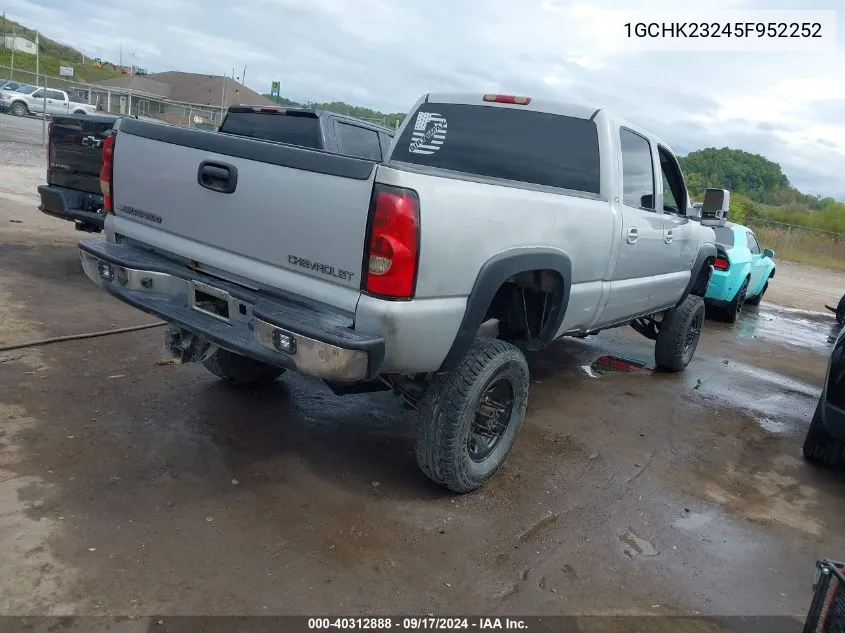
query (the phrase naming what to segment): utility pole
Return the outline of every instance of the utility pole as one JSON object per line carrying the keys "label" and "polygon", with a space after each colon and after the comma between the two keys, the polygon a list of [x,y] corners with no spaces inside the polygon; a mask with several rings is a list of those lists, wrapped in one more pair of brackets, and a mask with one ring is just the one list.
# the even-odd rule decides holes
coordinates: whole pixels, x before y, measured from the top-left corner
{"label": "utility pole", "polygon": [[244,67],[244,69],[241,78],[241,84],[245,86],[246,64]]}
{"label": "utility pole", "polygon": [[221,116],[222,118],[222,113],[225,108],[226,94],[228,86],[228,76],[224,74],[224,81],[222,90],[221,101]]}
{"label": "utility pole", "polygon": [[122,41],[119,45],[119,65],[122,69]]}
{"label": "utility pole", "polygon": [[10,79],[14,79],[13,72],[14,74],[14,57],[16,45],[16,27],[17,26],[13,25],[12,41],[11,58],[11,62]]}
{"label": "utility pole", "polygon": [[35,42],[36,48],[36,85],[38,84],[40,72],[40,51],[39,32],[37,29],[36,32]]}

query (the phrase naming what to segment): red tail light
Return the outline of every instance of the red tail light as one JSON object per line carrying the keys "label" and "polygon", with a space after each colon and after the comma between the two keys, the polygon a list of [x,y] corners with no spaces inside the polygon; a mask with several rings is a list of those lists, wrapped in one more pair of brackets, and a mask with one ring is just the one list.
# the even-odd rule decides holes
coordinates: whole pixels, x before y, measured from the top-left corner
{"label": "red tail light", "polygon": [[530,97],[506,95],[490,94],[485,94],[483,97],[483,101],[509,104],[524,105],[528,105],[532,101]]}
{"label": "red tail light", "polygon": [[413,297],[416,280],[419,250],[419,202],[417,194],[412,190],[376,185],[374,190],[364,274],[364,290],[374,295],[396,299],[409,299]]}
{"label": "red tail light", "polygon": [[113,159],[115,140],[116,134],[110,133],[103,142],[102,151],[102,161],[100,171],[100,188],[103,195],[103,202],[105,213],[114,213],[112,201]]}
{"label": "red tail light", "polygon": [[719,256],[714,262],[714,267],[716,270],[725,271],[729,270],[730,264],[728,260]]}

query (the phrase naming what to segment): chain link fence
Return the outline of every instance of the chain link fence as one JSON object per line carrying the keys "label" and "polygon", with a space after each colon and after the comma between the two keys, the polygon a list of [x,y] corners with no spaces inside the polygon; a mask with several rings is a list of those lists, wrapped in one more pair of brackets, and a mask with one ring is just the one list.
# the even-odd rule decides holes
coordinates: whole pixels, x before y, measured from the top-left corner
{"label": "chain link fence", "polygon": [[754,231],[762,247],[774,250],[777,257],[793,262],[827,266],[838,269],[845,269],[845,233],[824,230],[774,221],[760,216],[746,216],[744,224]]}
{"label": "chain link fence", "polygon": [[225,108],[174,101],[161,96],[123,88],[79,82],[69,78],[48,76],[0,65],[0,78],[67,92],[71,101],[96,106],[98,111],[116,115],[133,115],[142,118],[151,118],[179,126],[206,129],[214,129],[219,126],[225,113]]}

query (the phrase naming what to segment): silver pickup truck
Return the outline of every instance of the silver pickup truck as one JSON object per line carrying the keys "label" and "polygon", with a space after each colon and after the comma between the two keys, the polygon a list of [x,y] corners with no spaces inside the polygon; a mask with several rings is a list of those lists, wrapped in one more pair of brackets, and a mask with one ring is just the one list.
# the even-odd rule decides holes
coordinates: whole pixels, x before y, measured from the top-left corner
{"label": "silver pickup truck", "polygon": [[678,162],[665,142],[601,109],[506,95],[430,94],[420,99],[404,122],[383,162],[211,132],[173,128],[121,118],[105,143],[101,181],[107,212],[104,241],[81,241],[81,260],[87,275],[116,298],[170,322],[166,347],[186,362],[202,362],[214,375],[239,384],[275,380],[286,368],[322,378],[337,394],[391,388],[420,413],[416,450],[419,466],[432,481],[459,493],[480,487],[501,468],[522,424],[528,400],[529,372],[523,350],[539,350],[563,335],[584,336],[627,323],[655,342],[655,364],[668,371],[683,370],[696,350],[704,318],[703,297],[716,255],[714,231],[687,217],[690,201]]}

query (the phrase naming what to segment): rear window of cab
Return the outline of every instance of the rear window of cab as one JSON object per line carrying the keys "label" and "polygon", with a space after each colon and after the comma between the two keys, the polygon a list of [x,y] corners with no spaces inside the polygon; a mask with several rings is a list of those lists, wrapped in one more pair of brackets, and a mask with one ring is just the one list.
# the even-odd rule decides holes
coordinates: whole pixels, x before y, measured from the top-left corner
{"label": "rear window of cab", "polygon": [[484,177],[578,191],[597,195],[600,191],[600,164],[598,130],[592,120],[518,109],[481,105],[425,103],[414,113],[394,147],[390,160],[437,168]]}

